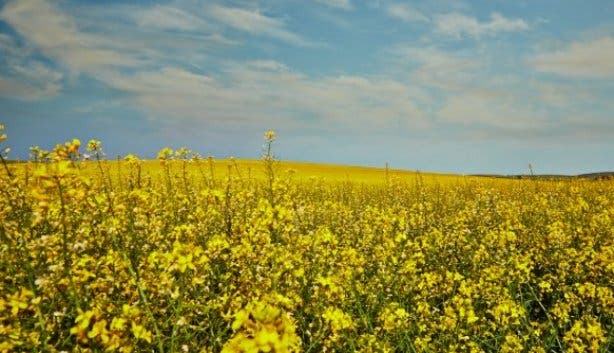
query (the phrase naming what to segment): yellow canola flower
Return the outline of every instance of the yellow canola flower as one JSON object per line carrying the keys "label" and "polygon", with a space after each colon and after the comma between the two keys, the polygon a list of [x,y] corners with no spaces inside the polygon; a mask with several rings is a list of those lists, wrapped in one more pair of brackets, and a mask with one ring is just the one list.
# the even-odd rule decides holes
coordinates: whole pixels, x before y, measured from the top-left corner
{"label": "yellow canola flower", "polygon": [[523,349],[523,345],[521,339],[519,338],[515,335],[507,335],[501,347],[500,352],[503,353],[514,353],[521,352]]}
{"label": "yellow canola flower", "polygon": [[174,154],[173,150],[168,147],[164,147],[158,152],[157,159],[161,161],[165,161],[171,158],[173,155]]}
{"label": "yellow canola flower", "polygon": [[135,322],[131,322],[131,329],[132,333],[136,339],[141,339],[149,343],[151,343],[152,339],[152,333],[146,329],[141,325],[136,324]]}
{"label": "yellow canola flower", "polygon": [[329,326],[332,332],[336,333],[343,330],[350,330],[354,328],[354,323],[350,315],[346,314],[343,310],[335,307],[328,307],[321,316]]}
{"label": "yellow canola flower", "polygon": [[113,318],[110,325],[110,329],[114,331],[122,331],[126,327],[127,321],[126,319],[120,317],[117,317]]}
{"label": "yellow canola flower", "polygon": [[92,152],[100,150],[101,144],[101,142],[97,140],[91,139],[93,140],[88,141],[87,148],[88,151]]}
{"label": "yellow canola flower", "polygon": [[12,316],[17,316],[20,310],[24,310],[27,309],[30,301],[33,297],[34,293],[27,289],[23,288],[18,292],[16,292],[12,295],[7,298],[8,300],[8,307],[10,307]]}
{"label": "yellow canola flower", "polygon": [[249,303],[246,307],[235,314],[235,319],[232,325],[233,330],[237,333],[223,346],[222,353],[241,352],[296,352],[300,351],[301,341],[300,337],[295,333],[296,328],[294,322],[288,314],[277,308],[265,301],[254,301]]}
{"label": "yellow canola flower", "polygon": [[504,300],[493,308],[490,312],[495,318],[496,322],[501,325],[506,326],[512,324],[520,324],[520,320],[525,314],[525,310],[513,301],[511,300]]}
{"label": "yellow canola flower", "polygon": [[264,140],[267,142],[271,142],[275,140],[276,138],[276,133],[272,130],[268,130],[270,131],[266,131],[264,135]]}
{"label": "yellow canola flower", "polygon": [[93,326],[91,330],[87,333],[88,338],[98,338],[104,345],[108,344],[111,338],[110,332],[107,329],[107,321],[103,319],[104,320],[97,321]]}
{"label": "yellow canola flower", "polygon": [[79,148],[81,144],[80,140],[75,138],[76,139],[73,139],[69,145],[69,149],[71,153],[77,153]]}
{"label": "yellow canola flower", "polygon": [[388,331],[392,331],[404,329],[408,326],[409,315],[405,309],[400,306],[400,304],[393,302],[385,307],[377,318],[383,330]]}
{"label": "yellow canola flower", "polygon": [[[10,163],[11,179],[0,165],[0,268],[5,269],[0,278],[0,352],[34,351],[46,346],[49,351],[142,351],[154,343],[169,351],[279,352],[299,350],[381,352],[398,350],[438,352],[525,351],[606,352],[613,338],[614,278],[614,249],[611,238],[614,227],[614,185],[611,180],[525,181],[466,177],[462,182],[437,185],[426,175],[409,182],[395,179],[393,169],[381,184],[355,184],[353,171],[338,185],[321,179],[303,179],[305,166],[299,165],[293,180],[286,180],[282,173],[265,173],[247,161],[187,163],[192,153],[186,149],[161,154],[167,163],[166,167],[130,156],[123,160],[92,163],[77,160],[80,142],[74,140],[59,145],[53,154],[32,148],[33,163]],[[100,157],[102,150],[99,144],[87,145]]]}
{"label": "yellow canola flower", "polygon": [[95,317],[95,313],[92,309],[84,312],[79,309],[79,313],[75,320],[75,326],[70,329],[70,333],[77,336],[78,341],[87,341],[87,337],[88,331],[91,321]]}
{"label": "yellow canola flower", "polygon": [[606,340],[603,329],[598,321],[591,317],[584,317],[583,319],[577,320],[568,332],[563,336],[563,341],[567,346],[567,351],[573,353],[587,352],[596,353],[600,351],[602,345]]}

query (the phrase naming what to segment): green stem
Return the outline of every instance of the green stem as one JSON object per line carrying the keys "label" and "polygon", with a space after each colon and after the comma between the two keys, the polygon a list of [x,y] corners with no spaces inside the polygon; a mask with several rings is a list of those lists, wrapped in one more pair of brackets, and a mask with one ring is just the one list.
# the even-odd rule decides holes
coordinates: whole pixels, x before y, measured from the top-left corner
{"label": "green stem", "polygon": [[2,152],[0,152],[0,159],[2,163],[9,178],[12,179],[13,177],[13,175],[8,166],[8,164],[6,160],[2,154]]}
{"label": "green stem", "polygon": [[145,308],[148,317],[152,323],[156,335],[155,339],[158,347],[158,353],[164,353],[164,347],[161,339],[162,337],[161,333],[159,329],[152,311],[148,300],[143,289],[140,284],[140,280],[138,274],[133,267],[131,262],[128,258],[124,251],[122,253],[123,259],[127,266],[129,271],[134,278],[136,284],[139,297]]}
{"label": "green stem", "polygon": [[70,285],[70,289],[73,303],[77,309],[81,309],[79,298],[74,281],[72,274],[72,262],[70,256],[68,252],[68,230],[66,224],[66,208],[63,189],[60,177],[56,176],[55,175],[54,179],[58,188],[60,203],[61,208],[60,209],[62,232],[62,253],[64,265],[64,275],[68,277]]}

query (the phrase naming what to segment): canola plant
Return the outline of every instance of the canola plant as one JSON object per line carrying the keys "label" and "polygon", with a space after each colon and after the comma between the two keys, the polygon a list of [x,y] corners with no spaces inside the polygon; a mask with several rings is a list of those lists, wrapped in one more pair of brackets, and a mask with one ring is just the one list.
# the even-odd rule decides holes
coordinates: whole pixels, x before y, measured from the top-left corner
{"label": "canola plant", "polygon": [[379,183],[334,182],[319,178],[298,180],[285,173],[270,153],[274,134],[266,137],[261,177],[252,177],[229,167],[225,175],[213,174],[214,159],[203,159],[185,149],[160,151],[157,168],[144,170],[142,161],[132,155],[120,162],[105,160],[100,142],[92,140],[85,149],[91,160],[84,161],[79,140],[70,141],[49,152],[34,147],[32,162],[9,165],[4,156],[0,190],[0,352],[535,352],[610,352],[614,350],[614,185],[612,181],[566,180],[562,181],[461,178],[454,182],[439,182],[433,177],[387,178]]}

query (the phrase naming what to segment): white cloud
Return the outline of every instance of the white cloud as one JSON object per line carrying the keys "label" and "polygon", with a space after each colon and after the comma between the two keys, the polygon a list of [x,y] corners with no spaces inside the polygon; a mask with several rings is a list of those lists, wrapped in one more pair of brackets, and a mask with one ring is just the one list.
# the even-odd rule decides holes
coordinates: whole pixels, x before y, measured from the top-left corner
{"label": "white cloud", "polygon": [[[214,32],[214,28],[198,17],[193,16],[186,10],[163,6],[145,8],[129,5],[106,6],[90,5],[71,9],[70,15],[55,3],[42,0],[21,0],[9,2],[0,11],[0,19],[9,24],[27,45],[28,54],[42,54],[66,71],[78,74],[82,73],[103,80],[106,72],[124,69],[146,69],[164,64],[187,65],[197,65],[205,61],[211,48],[217,46],[238,44]],[[15,47],[14,43],[8,50],[27,50],[22,47]],[[111,27],[108,23],[109,18],[115,19]]]}
{"label": "white cloud", "polygon": [[412,84],[416,84],[432,86],[442,89],[448,92],[455,92],[465,90],[467,86],[475,81],[478,69],[485,65],[483,58],[474,53],[444,51],[434,47],[419,47],[412,45],[398,45],[388,50],[387,60],[390,62],[390,67],[395,70],[397,76],[405,76]]}
{"label": "white cloud", "polygon": [[[220,34],[209,32],[224,25],[243,32],[275,38],[301,46],[307,41],[288,30],[283,20],[266,16],[257,11],[212,5],[205,14],[206,21],[186,10],[167,6],[157,6],[145,9],[132,6],[130,13],[122,14],[122,9],[111,7],[102,15],[88,5],[67,14],[57,4],[38,0],[22,0],[7,3],[0,15],[23,39],[24,46],[18,45],[9,35],[0,35],[0,95],[30,99],[58,95],[64,75],[57,68],[83,73],[127,94],[122,103],[128,102],[143,110],[153,119],[193,123],[197,128],[210,126],[235,128],[268,126],[301,129],[325,126],[334,131],[366,131],[370,130],[425,131],[426,127],[449,126],[453,124],[458,131],[478,125],[501,131],[549,131],[554,116],[550,106],[562,106],[569,93],[544,89],[542,103],[531,98],[523,80],[502,84],[501,71],[493,70],[493,57],[474,50],[445,51],[435,47],[399,46],[386,53],[389,60],[377,76],[356,74],[311,76],[273,60],[210,62],[204,39]],[[531,62],[537,70],[583,77],[612,77],[612,51],[612,37],[598,41],[573,44],[559,51],[538,54]],[[438,32],[456,36],[468,35],[478,37],[505,31],[527,30],[525,21],[494,15],[485,23],[456,13],[456,18],[436,17],[434,21]],[[117,20],[110,29],[105,21],[110,16]],[[40,53],[55,63],[35,59]],[[412,18],[409,13],[403,13],[407,21]]]}
{"label": "white cloud", "polygon": [[112,41],[100,36],[89,35],[80,31],[72,18],[66,15],[49,3],[43,0],[22,0],[7,3],[0,14],[0,18],[7,23],[34,46],[48,56],[58,60],[70,70],[80,71],[104,67],[131,67],[139,65],[140,61],[132,57],[127,56],[114,49]]}
{"label": "white cloud", "polygon": [[614,37],[603,37],[594,40],[573,42],[565,48],[557,51],[540,53],[531,58],[530,62],[537,71],[552,73],[563,76],[578,78],[601,78],[605,79],[614,77]]}
{"label": "white cloud", "polygon": [[60,93],[62,87],[61,82],[63,76],[61,72],[53,69],[46,64],[38,60],[32,58],[33,49],[27,46],[18,44],[12,37],[5,34],[0,34],[0,50],[3,54],[0,58],[0,95],[26,100],[33,100],[52,97]]}
{"label": "white cloud", "polygon": [[280,126],[298,129],[316,124],[338,131],[350,129],[377,129],[395,127],[406,129],[425,125],[424,113],[414,103],[412,90],[396,81],[358,76],[329,76],[315,79],[292,71],[283,64],[271,61],[257,61],[246,63],[237,63],[226,66],[223,79],[217,79],[175,68],[166,68],[160,71],[141,72],[131,76],[117,75],[109,79],[109,85],[132,94],[136,102],[152,116],[173,118],[202,123],[211,126]]}
{"label": "white cloud", "polygon": [[522,138],[532,138],[543,135],[551,129],[556,118],[553,108],[554,102],[541,100],[540,90],[522,79],[492,71],[492,63],[489,57],[478,52],[462,50],[448,51],[433,47],[419,47],[411,45],[402,45],[389,49],[388,56],[391,67],[396,67],[395,76],[403,79],[413,86],[424,87],[434,87],[439,90],[436,96],[431,94],[432,103],[426,105],[433,110],[434,124],[441,126],[453,126],[458,133],[481,138],[488,138],[489,134],[497,134],[501,137]]}
{"label": "white cloud", "polygon": [[27,63],[27,67],[22,64],[15,64],[11,66],[11,70],[21,77],[28,81],[53,82],[57,82],[62,79],[63,75],[59,72],[51,69],[45,65],[39,62],[34,61]]}
{"label": "white cloud", "polygon": [[256,35],[264,35],[279,39],[286,42],[296,45],[300,45],[304,46],[310,44],[299,36],[285,29],[285,24],[280,20],[263,15],[259,11],[240,8],[228,7],[220,5],[214,5],[208,8],[208,12],[217,21],[237,30]]}
{"label": "white cloud", "polygon": [[534,98],[539,100],[541,102],[555,108],[565,108],[572,107],[575,103],[574,97],[585,102],[594,102],[596,98],[592,96],[591,92],[585,88],[578,85],[557,83],[553,83],[546,81],[534,81],[529,84],[527,88],[535,90]]}
{"label": "white cloud", "polygon": [[8,35],[9,34],[0,33],[0,48],[2,52],[4,57],[23,58],[28,56],[32,53],[32,48],[27,47],[18,45],[12,36]]}
{"label": "white cloud", "polygon": [[499,32],[511,32],[528,30],[530,27],[528,23],[522,19],[513,19],[507,18],[498,13],[491,14],[490,21],[484,22],[479,22],[476,18],[467,16],[460,13],[449,13],[435,16],[435,22],[436,32],[443,34],[460,38],[465,35],[473,37],[479,37],[485,35],[493,35]]}
{"label": "white cloud", "polygon": [[247,65],[256,69],[268,70],[272,71],[281,72],[285,72],[289,71],[289,69],[285,64],[272,60],[255,60],[257,61],[252,61],[247,63]]}
{"label": "white cloud", "polygon": [[10,97],[25,100],[36,100],[48,98],[55,96],[61,91],[62,85],[56,82],[50,82],[43,85],[39,86],[24,82],[19,79],[0,77],[0,96]]}
{"label": "white cloud", "polygon": [[[479,139],[498,139],[551,141],[562,136],[584,139],[590,135],[601,138],[611,131],[614,125],[609,117],[608,99],[598,94],[599,88],[589,89],[590,86],[571,83],[565,84],[534,80],[530,81],[521,76],[501,73],[501,62],[486,53],[464,50],[444,50],[434,47],[421,47],[413,45],[399,45],[386,51],[386,62],[392,76],[411,86],[427,88],[434,87],[438,89],[436,95],[427,90],[426,106],[431,112],[432,126],[439,126],[454,130],[456,135]],[[567,117],[575,115],[582,118],[573,122]],[[583,131],[579,136],[576,131]],[[433,102],[428,102],[429,96]]]}
{"label": "white cloud", "polygon": [[408,5],[400,3],[396,3],[388,6],[386,9],[387,14],[393,17],[397,18],[406,22],[430,22],[430,19],[420,11],[410,7]]}
{"label": "white cloud", "polygon": [[352,9],[352,5],[350,0],[317,0],[315,1],[332,7],[346,10],[350,10]]}
{"label": "white cloud", "polygon": [[190,13],[174,7],[158,5],[143,11],[136,11],[136,21],[139,26],[157,28],[170,30],[189,31],[201,30],[208,27],[208,24],[202,19]]}
{"label": "white cloud", "polygon": [[548,124],[548,114],[543,108],[521,103],[513,92],[504,93],[484,88],[482,89],[471,89],[464,93],[449,96],[438,114],[440,118],[446,121],[468,126],[477,125],[502,129],[512,132],[525,130],[542,131]]}

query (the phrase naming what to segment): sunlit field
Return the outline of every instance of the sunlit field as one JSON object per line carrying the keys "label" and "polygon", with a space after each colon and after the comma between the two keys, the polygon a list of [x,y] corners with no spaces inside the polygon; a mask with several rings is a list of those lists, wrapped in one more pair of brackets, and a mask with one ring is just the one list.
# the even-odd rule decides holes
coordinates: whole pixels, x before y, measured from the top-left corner
{"label": "sunlit field", "polygon": [[[370,167],[350,166],[287,161],[275,161],[275,171],[277,176],[295,181],[304,182],[316,179],[325,180],[331,182],[355,182],[363,184],[381,184],[387,177],[408,180],[421,178],[425,181],[437,180],[439,182],[456,181],[463,178],[457,175],[445,174],[438,174],[416,171],[409,171]],[[262,160],[226,159],[209,158],[197,159],[187,158],[186,165],[193,177],[199,175],[201,179],[206,178],[225,179],[229,176],[241,179],[263,179],[265,175]],[[148,176],[154,178],[161,177],[164,170],[160,167],[160,162],[156,160],[141,160],[140,165],[142,176]],[[125,160],[119,163],[115,160],[101,162],[108,170],[111,177],[116,180],[126,167]],[[93,161],[80,163],[81,173],[95,177],[99,171],[97,163]],[[171,168],[181,171],[182,163],[175,161]]]}
{"label": "sunlit field", "polygon": [[0,352],[504,352],[609,352],[614,351],[614,181],[571,179],[558,181],[484,178],[278,161],[273,157],[275,134],[267,133],[262,161],[218,160],[197,155],[188,150],[161,150],[156,161],[142,161],[131,155],[119,160],[105,160],[100,142],[81,145],[77,139],[57,146],[53,151],[34,150],[31,162],[0,165]]}

